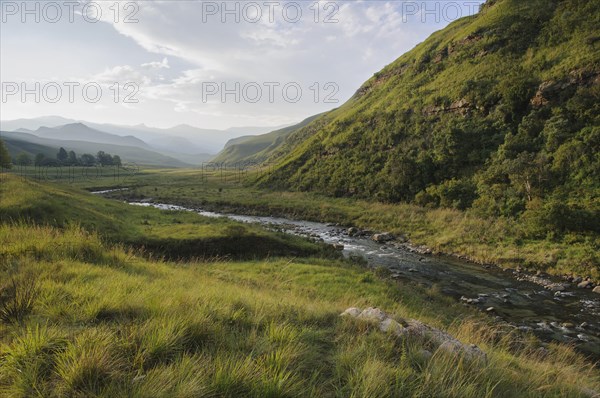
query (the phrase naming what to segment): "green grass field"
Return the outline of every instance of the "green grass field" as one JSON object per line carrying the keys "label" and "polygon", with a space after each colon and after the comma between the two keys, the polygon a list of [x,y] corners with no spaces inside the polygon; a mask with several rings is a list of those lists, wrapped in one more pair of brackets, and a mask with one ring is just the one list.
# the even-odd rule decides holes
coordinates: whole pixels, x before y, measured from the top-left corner
{"label": "green grass field", "polygon": [[[134,207],[88,194],[76,188],[29,181],[5,175],[2,180],[0,213],[0,396],[21,397],[384,397],[399,396],[444,397],[587,397],[600,389],[600,375],[597,368],[567,346],[550,344],[542,354],[540,342],[438,294],[435,289],[393,282],[350,263],[322,257],[282,257],[256,254],[254,260],[238,261],[197,259],[161,260],[150,253],[119,242],[117,236],[150,237],[150,232],[134,223],[146,217],[151,224],[181,217],[183,231],[157,231],[158,236],[168,233],[175,241],[194,229],[196,239],[219,235],[220,222],[189,214]],[[376,325],[338,315],[351,306],[378,306],[399,319],[413,317],[451,333],[462,341],[479,345],[487,354],[488,362],[473,362],[432,349],[425,342],[380,332]],[[273,233],[261,230],[262,237]],[[433,350],[431,358],[423,350]]]}
{"label": "green grass field", "polygon": [[429,246],[435,252],[461,255],[482,263],[492,263],[505,267],[520,267],[543,271],[554,274],[569,274],[574,273],[600,280],[600,238],[593,234],[569,234],[559,237],[549,236],[543,239],[526,238],[521,226],[513,220],[506,218],[485,219],[468,212],[450,209],[430,209],[408,204],[388,204],[345,198],[333,198],[307,192],[289,192],[257,188],[247,182],[258,176],[259,170],[240,176],[232,170],[223,174],[216,172],[211,174],[198,169],[147,169],[124,181],[107,178],[77,180],[72,184],[80,188],[95,189],[117,187],[131,187],[128,191],[116,192],[112,196],[116,198],[137,200],[150,199],[154,201],[193,207],[245,214],[276,215],[302,219],[337,223],[377,231],[385,231],[408,236],[413,244]]}

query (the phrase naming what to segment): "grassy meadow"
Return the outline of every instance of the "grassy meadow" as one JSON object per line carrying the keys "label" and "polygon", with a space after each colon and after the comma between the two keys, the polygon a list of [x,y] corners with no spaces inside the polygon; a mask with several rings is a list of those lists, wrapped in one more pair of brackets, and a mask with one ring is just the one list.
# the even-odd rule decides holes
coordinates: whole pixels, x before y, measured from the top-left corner
{"label": "grassy meadow", "polygon": [[277,215],[310,220],[330,222],[377,231],[387,231],[399,235],[406,235],[413,244],[426,246],[437,252],[461,255],[481,263],[492,263],[505,267],[521,267],[556,274],[578,274],[600,280],[600,239],[594,234],[584,234],[568,233],[563,236],[548,236],[542,239],[528,238],[521,224],[510,218],[483,218],[472,213],[453,209],[432,209],[410,204],[390,204],[347,198],[333,198],[306,192],[290,192],[257,188],[247,182],[256,177],[251,173],[240,178],[236,173],[209,173],[196,169],[143,169],[136,175],[124,181],[107,178],[75,181],[73,185],[84,188],[130,187],[127,191],[115,192],[112,196],[116,198],[137,200],[150,199],[154,201],[213,210],[236,212],[246,214]]}
{"label": "grassy meadow", "polygon": [[[587,397],[600,389],[600,372],[569,346],[550,344],[543,351],[539,341],[444,297],[432,289],[386,280],[378,270],[370,271],[317,250],[311,255],[284,257],[257,251],[249,261],[198,256],[174,260],[119,241],[119,237],[134,236],[138,242],[151,235],[144,221],[156,226],[178,217],[182,231],[168,231],[173,242],[194,230],[196,239],[217,235],[237,223],[204,218],[193,214],[134,207],[92,195],[75,187],[30,181],[4,175],[0,191],[0,396],[15,397],[382,397],[401,396],[442,397]],[[361,308],[377,305],[398,319],[415,318],[453,334],[463,342],[476,344],[487,353],[488,362],[473,362],[437,351],[424,342],[383,333],[374,324],[338,315],[352,305]],[[315,247],[311,242],[287,241],[281,236],[269,244],[275,253],[275,246],[300,245]],[[266,237],[278,235],[264,230],[259,233]]]}

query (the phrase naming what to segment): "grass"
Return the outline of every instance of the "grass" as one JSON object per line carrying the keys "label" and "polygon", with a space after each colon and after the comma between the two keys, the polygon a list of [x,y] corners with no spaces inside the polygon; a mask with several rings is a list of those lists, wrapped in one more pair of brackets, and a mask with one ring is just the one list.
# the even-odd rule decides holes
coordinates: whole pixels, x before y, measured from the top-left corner
{"label": "grass", "polygon": [[[148,207],[134,206],[92,195],[67,184],[49,184],[5,174],[0,189],[0,217],[4,222],[13,221],[31,222],[38,225],[50,225],[60,228],[65,228],[74,223],[79,224],[84,230],[97,233],[105,240],[113,244],[120,244],[139,249],[150,255],[172,259],[187,258],[198,256],[209,258],[224,256],[239,259],[263,258],[267,256],[322,256],[335,256],[334,251],[324,245],[309,242],[300,238],[267,230],[255,225],[238,223],[224,218],[210,218],[186,211],[163,211]],[[51,238],[51,244],[57,244],[55,238]]]}
{"label": "grass", "polygon": [[[22,397],[301,397],[305,396],[336,397],[432,396],[441,397],[585,397],[587,389],[600,389],[599,371],[566,346],[550,345],[545,356],[540,355],[534,338],[507,332],[504,327],[491,324],[483,316],[418,287],[391,283],[362,269],[332,259],[272,259],[241,262],[175,262],[153,261],[106,243],[99,236],[72,225],[63,229],[19,223],[0,224],[1,281],[33,275],[39,290],[31,310],[17,322],[0,321],[0,396]],[[488,354],[489,362],[476,364],[437,351],[430,357],[421,350],[429,348],[418,341],[400,339],[380,332],[376,326],[337,316],[349,306],[378,306],[398,317],[414,317],[451,332],[465,342],[477,344]]]}
{"label": "grass", "polygon": [[[581,236],[568,234],[561,238],[531,239],[524,238],[520,226],[509,218],[485,219],[468,212],[450,209],[429,209],[409,204],[386,204],[348,198],[332,198],[313,193],[280,191],[256,188],[239,182],[233,176],[225,174],[222,179],[219,174],[207,177],[207,173],[191,169],[145,169],[127,184],[130,190],[113,193],[113,197],[141,200],[149,198],[161,202],[221,211],[248,214],[273,215],[335,223],[377,231],[387,231],[408,236],[413,244],[426,246],[437,252],[464,256],[481,263],[493,263],[506,267],[523,267],[555,274],[567,274],[574,273],[600,280],[599,239],[594,236]],[[124,186],[107,179],[99,179],[91,181],[78,181],[73,184],[79,187],[99,187]]]}

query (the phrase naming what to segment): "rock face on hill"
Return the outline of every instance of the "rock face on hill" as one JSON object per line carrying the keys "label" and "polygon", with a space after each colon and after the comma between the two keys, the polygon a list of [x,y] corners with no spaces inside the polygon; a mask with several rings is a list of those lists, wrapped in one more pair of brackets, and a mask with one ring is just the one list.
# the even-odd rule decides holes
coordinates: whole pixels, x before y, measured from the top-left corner
{"label": "rock face on hill", "polygon": [[464,344],[449,334],[445,332],[425,324],[417,320],[411,319],[397,321],[388,314],[377,308],[370,307],[366,309],[362,310],[352,307],[343,312],[341,316],[354,318],[360,320],[377,324],[382,332],[387,333],[391,333],[401,338],[414,339],[422,341],[440,351],[461,356],[470,361],[486,361],[487,357],[485,353],[475,345],[471,344]]}
{"label": "rock face on hill", "polygon": [[599,200],[600,160],[597,155],[600,141],[600,37],[598,30],[600,3],[581,0],[545,1],[496,0],[486,2],[478,14],[457,20],[387,66],[362,85],[348,102],[291,133],[267,159],[274,169],[261,181],[265,186],[324,193],[333,196],[349,196],[392,202],[412,202],[422,206],[473,209],[482,216],[524,218],[532,225],[528,232],[543,237],[549,232],[600,232],[600,204]]}

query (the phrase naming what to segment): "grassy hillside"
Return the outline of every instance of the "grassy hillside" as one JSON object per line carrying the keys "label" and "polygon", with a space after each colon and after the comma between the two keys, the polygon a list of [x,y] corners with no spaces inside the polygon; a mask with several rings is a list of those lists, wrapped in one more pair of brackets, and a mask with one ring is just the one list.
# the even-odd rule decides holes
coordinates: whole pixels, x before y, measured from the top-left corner
{"label": "grassy hillside", "polygon": [[386,67],[367,81],[347,103],[291,134],[283,145],[268,161],[278,163],[273,174],[261,181],[267,186],[316,191],[332,196],[351,196],[389,202],[408,202],[431,208],[440,207],[468,210],[480,216],[517,220],[527,227],[527,238],[546,238],[572,232],[596,236],[600,231],[600,40],[597,28],[600,24],[600,3],[580,0],[546,1],[497,0],[487,2],[479,14],[456,21]]}
{"label": "grassy hillside", "polygon": [[[43,199],[35,195],[42,190],[47,211],[57,216],[67,209],[60,204],[66,199],[75,204],[71,217],[83,223],[111,210],[98,199],[93,200],[99,214],[90,214],[75,194],[41,184],[22,182],[9,178],[10,187],[26,193],[26,199],[20,205],[16,194],[1,190],[2,206],[30,221],[14,222],[2,215],[0,228],[0,396],[21,397],[364,397],[421,396],[450,397],[592,397],[600,388],[599,371],[566,346],[550,344],[544,351],[533,337],[521,335],[505,325],[494,325],[482,315],[447,300],[432,290],[382,280],[373,273],[331,259],[272,259],[246,262],[158,261],[137,255],[126,246],[115,246],[85,227],[71,224],[63,228],[43,225],[51,219],[43,213],[26,212]],[[471,362],[462,357],[433,350],[426,341],[382,333],[375,324],[338,315],[350,306],[380,306],[396,318],[413,317],[448,331],[463,341],[479,345],[487,354],[486,362]],[[168,217],[184,216],[168,212]]]}
{"label": "grassy hillside", "polygon": [[266,134],[255,136],[246,136],[233,139],[228,142],[225,147],[212,161],[217,162],[233,163],[240,162],[255,162],[259,163],[263,162],[273,154],[277,149],[281,147],[289,135],[308,124],[320,116],[316,115],[304,120],[298,124],[280,129]]}
{"label": "grassy hillside", "polygon": [[110,244],[121,244],[141,250],[150,256],[177,259],[199,257],[208,258],[222,256],[247,259],[286,255],[319,255],[334,256],[333,250],[323,245],[314,244],[299,238],[280,233],[270,232],[257,226],[238,223],[222,218],[203,217],[192,212],[176,211],[162,211],[153,208],[134,206],[96,196],[72,187],[42,183],[3,174],[0,189],[0,219],[4,222],[22,222],[65,228],[76,225],[95,233]]}
{"label": "grassy hillside", "polygon": [[[142,165],[154,165],[166,167],[182,167],[190,165],[173,157],[167,156],[151,150],[130,146],[72,140],[62,140],[38,137],[32,134],[15,132],[6,132],[4,131],[0,133],[3,140],[10,141],[12,140],[25,141],[31,144],[39,145],[47,147],[54,147],[58,148],[63,147],[68,151],[73,150],[78,154],[89,153],[94,155],[99,151],[103,151],[115,155],[119,155],[124,162],[133,162]],[[51,157],[55,157],[56,153],[55,154]]]}
{"label": "grassy hillside", "polygon": [[14,159],[21,153],[26,153],[32,160],[40,152],[48,158],[55,158],[57,153],[58,153],[59,147],[53,147],[45,145],[38,144],[26,141],[13,138],[9,138],[5,137],[0,134],[2,141],[4,141],[12,159]]}

